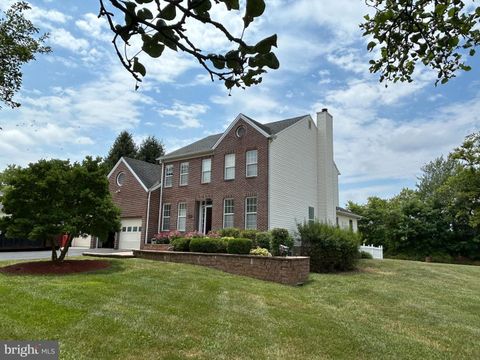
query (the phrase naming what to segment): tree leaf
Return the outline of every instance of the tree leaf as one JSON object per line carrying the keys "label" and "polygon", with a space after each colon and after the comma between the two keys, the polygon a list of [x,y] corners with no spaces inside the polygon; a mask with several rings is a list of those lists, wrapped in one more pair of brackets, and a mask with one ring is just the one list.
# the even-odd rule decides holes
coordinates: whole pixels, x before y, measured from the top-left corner
{"label": "tree leaf", "polygon": [[254,48],[255,52],[263,54],[267,54],[271,51],[271,47],[273,46],[277,47],[277,35],[275,34],[271,36],[262,40],[256,44]]}
{"label": "tree leaf", "polygon": [[136,57],[134,58],[133,71],[139,73],[140,73],[144,78],[146,74],[146,70],[145,66],[138,61],[138,57]]}
{"label": "tree leaf", "polygon": [[160,13],[160,18],[167,20],[167,21],[174,20],[176,16],[176,7],[173,3],[169,3]]}
{"label": "tree leaf", "polygon": [[137,15],[140,19],[145,20],[153,19],[153,15],[150,10],[146,8],[141,8],[137,13]]}

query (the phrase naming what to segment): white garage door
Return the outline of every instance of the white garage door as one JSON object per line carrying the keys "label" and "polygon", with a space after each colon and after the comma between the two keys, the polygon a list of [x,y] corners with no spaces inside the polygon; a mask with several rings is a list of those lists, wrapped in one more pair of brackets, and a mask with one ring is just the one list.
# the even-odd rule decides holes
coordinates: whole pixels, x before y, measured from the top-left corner
{"label": "white garage door", "polygon": [[142,219],[121,219],[121,230],[119,234],[119,249],[140,249],[140,245],[142,229]]}

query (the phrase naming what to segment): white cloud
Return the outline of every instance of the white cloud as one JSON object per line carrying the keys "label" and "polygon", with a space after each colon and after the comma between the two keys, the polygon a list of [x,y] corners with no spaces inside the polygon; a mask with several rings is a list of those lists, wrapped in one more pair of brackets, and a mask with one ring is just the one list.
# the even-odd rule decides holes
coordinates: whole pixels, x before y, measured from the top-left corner
{"label": "white cloud", "polygon": [[110,41],[113,36],[110,32],[105,18],[98,18],[98,16],[92,13],[88,13],[83,15],[81,19],[77,20],[75,23],[76,25],[86,36],[94,38],[95,40]]}
{"label": "white cloud", "polygon": [[50,42],[54,45],[59,46],[74,52],[77,52],[81,50],[85,50],[89,48],[89,42],[85,39],[81,38],[77,38],[70,33],[69,31],[62,28],[54,28],[50,34]]}
{"label": "white cloud", "polygon": [[[180,129],[195,128],[199,128],[203,126],[199,118],[199,116],[207,112],[209,107],[207,105],[199,104],[186,104],[181,102],[175,101],[173,105],[169,108],[163,108],[158,110],[159,115],[164,118],[167,117],[168,119],[164,124],[168,126]],[[177,121],[172,122],[171,118],[175,118]]]}

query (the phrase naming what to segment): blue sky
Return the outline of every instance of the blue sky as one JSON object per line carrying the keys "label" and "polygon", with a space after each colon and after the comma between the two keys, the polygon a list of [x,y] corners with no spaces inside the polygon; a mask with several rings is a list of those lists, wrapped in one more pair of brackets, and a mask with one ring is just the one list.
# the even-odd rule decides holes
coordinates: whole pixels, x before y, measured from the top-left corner
{"label": "blue sky", "polygon": [[[105,155],[119,132],[125,130],[132,132],[137,143],[150,134],[162,140],[168,152],[210,134],[220,132],[241,112],[263,123],[315,112],[327,107],[334,118],[335,160],[342,174],[340,178],[340,201],[342,205],[348,200],[363,202],[369,196],[391,197],[406,186],[413,187],[422,165],[459,145],[467,134],[478,131],[480,124],[479,59],[470,59],[473,71],[461,74],[447,85],[434,87],[435,74],[420,68],[413,84],[395,84],[386,88],[378,82],[378,76],[368,73],[367,39],[362,38],[358,25],[367,11],[363,0],[314,1],[310,0],[269,0],[265,14],[248,29],[246,36],[253,43],[276,32],[279,37],[277,55],[281,64],[280,69],[266,74],[261,85],[245,90],[235,90],[230,97],[222,83],[210,81],[202,68],[193,60],[179,53],[166,51],[160,60],[147,59],[147,76],[139,91],[134,91],[134,81],[117,60],[110,42],[112,37],[102,19],[97,19],[99,1],[49,0],[35,0],[29,16],[42,31],[49,32],[53,52],[24,67],[24,85],[16,99],[22,103],[21,109],[11,110],[3,107],[0,111],[0,170],[12,163],[23,165],[41,158],[67,158],[80,161],[85,155]],[[213,52],[228,48],[228,42],[212,29],[193,24],[189,29],[190,36],[206,51]],[[242,14],[222,11],[223,6],[215,6],[214,18],[226,22],[233,33],[240,31]],[[0,0],[0,8],[4,10],[11,1]]]}

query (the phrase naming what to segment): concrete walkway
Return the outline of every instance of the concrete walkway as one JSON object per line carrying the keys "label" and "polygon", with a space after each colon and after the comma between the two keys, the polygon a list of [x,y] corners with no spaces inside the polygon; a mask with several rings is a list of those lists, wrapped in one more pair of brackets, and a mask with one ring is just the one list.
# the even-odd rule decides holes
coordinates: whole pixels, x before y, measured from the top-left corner
{"label": "concrete walkway", "polygon": [[[41,259],[51,259],[51,250],[40,250],[38,251],[16,251],[0,252],[0,261],[5,260],[18,260]],[[133,254],[131,251],[127,250],[101,249],[91,249],[83,247],[71,247],[69,250],[66,258],[76,256],[81,256],[85,252],[97,254],[102,254],[122,253],[129,252]]]}

